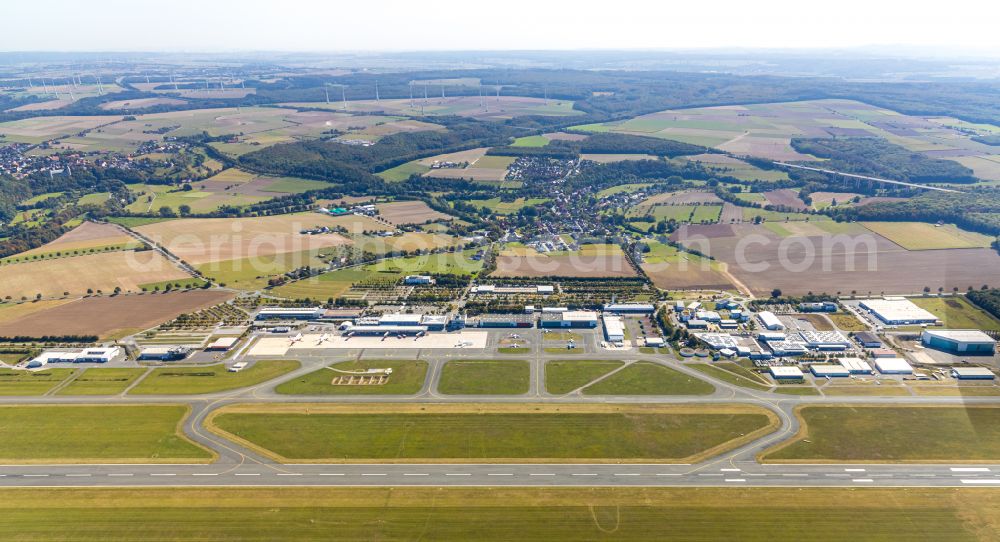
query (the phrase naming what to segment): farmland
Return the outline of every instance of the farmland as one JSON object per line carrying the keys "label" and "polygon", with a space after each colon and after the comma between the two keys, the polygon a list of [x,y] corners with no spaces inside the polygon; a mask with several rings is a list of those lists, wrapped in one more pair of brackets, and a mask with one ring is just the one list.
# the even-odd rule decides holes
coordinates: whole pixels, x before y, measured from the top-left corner
{"label": "farmland", "polygon": [[61,296],[68,291],[70,295],[83,296],[88,290],[110,292],[116,288],[134,292],[140,291],[143,284],[188,279],[189,275],[171,263],[159,253],[154,251],[113,251],[76,256],[58,257],[28,262],[0,265],[0,296],[22,297],[26,295]]}
{"label": "farmland", "polygon": [[[973,489],[915,488],[902,492],[894,489],[820,488],[508,488],[332,487],[236,488],[7,489],[6,496],[20,506],[11,507],[0,527],[0,539],[101,541],[134,537],[138,524],[145,538],[296,542],[320,540],[403,540],[418,532],[431,541],[506,541],[597,540],[611,538],[624,541],[661,540],[666,542],[700,540],[739,540],[743,542],[767,542],[787,538],[790,533],[818,542],[903,539],[913,542],[987,542],[995,527],[1000,507],[996,492],[987,488]],[[787,512],[782,521],[761,521],[779,501]]]}
{"label": "farmland", "polygon": [[[873,232],[861,233],[833,234],[835,221],[815,222],[811,220],[808,225],[800,222],[763,225],[687,226],[674,234],[671,239],[713,256],[719,262],[728,264],[728,272],[754,292],[764,294],[777,287],[787,294],[798,295],[811,291],[817,293],[856,292],[919,293],[925,287],[950,289],[957,286],[961,290],[986,284],[1000,283],[1000,255],[989,249],[958,249],[910,251]],[[798,237],[788,237],[770,230],[772,226],[804,228]],[[748,245],[741,245],[741,239],[751,235],[758,241]]]}
{"label": "farmland", "polygon": [[531,253],[520,255],[501,255],[497,257],[497,270],[490,276],[503,277],[532,277],[553,276],[576,277],[634,277],[636,273],[627,260],[624,254],[617,245],[584,245],[579,251],[567,253],[562,252],[553,254]]}
{"label": "farmland", "polygon": [[551,405],[317,405],[243,405],[223,408],[208,421],[210,428],[231,434],[285,461],[324,462],[420,462],[424,461],[475,462],[640,462],[644,461],[675,462],[713,455],[744,440],[770,432],[776,425],[776,417],[757,407],[727,405],[701,406],[696,409],[681,406]]}
{"label": "farmland", "polygon": [[454,153],[439,155],[419,160],[414,163],[429,168],[423,176],[444,179],[462,179],[481,182],[500,183],[506,179],[508,167],[515,161],[513,157],[487,155],[485,147]]}
{"label": "farmland", "polygon": [[430,208],[425,202],[417,200],[418,201],[402,201],[377,204],[376,208],[380,217],[385,220],[395,225],[422,224],[430,221],[447,220],[453,218],[448,215],[441,213]]}
{"label": "farmland", "polygon": [[349,243],[348,239],[336,234],[308,236],[299,234],[301,230],[321,226],[335,227],[340,226],[356,231],[360,229],[379,231],[387,228],[370,219],[354,215],[334,217],[317,213],[300,213],[257,218],[221,219],[181,219],[141,226],[134,229],[168,249],[174,254],[188,262],[195,265],[254,257],[293,253],[332,247]]}
{"label": "farmland", "polygon": [[[763,457],[767,462],[803,462],[807,463],[844,461],[887,462],[955,462],[996,461],[1000,450],[1000,426],[997,422],[1000,412],[999,408],[970,406],[958,407],[944,406],[908,407],[880,406],[836,407],[830,406],[801,407],[796,413],[804,423],[795,439],[764,452]],[[845,418],[851,419],[850,425],[842,423]]]}
{"label": "farmland", "polygon": [[550,200],[543,198],[516,198],[512,200],[503,200],[499,197],[495,197],[487,200],[469,200],[468,203],[477,207],[484,207],[499,215],[505,215],[517,213],[521,209],[528,206],[534,206],[543,204]]}
{"label": "farmland", "polygon": [[[737,155],[747,155],[773,160],[788,161],[815,160],[812,156],[797,152],[790,144],[791,138],[880,137],[914,152],[962,160],[988,161],[993,155],[990,150],[953,128],[923,117],[904,115],[890,110],[851,100],[829,99],[793,102],[734,105],[662,111],[620,121],[575,127],[580,130],[650,136],[712,147]],[[733,176],[748,180],[781,180],[783,173],[757,170],[734,163],[726,164],[727,159],[703,155],[692,159],[708,163],[715,161],[719,167],[730,168]],[[983,163],[976,163],[983,170],[989,167]]]}
{"label": "farmland", "polygon": [[123,295],[111,297],[89,297],[58,305],[51,304],[42,309],[13,320],[0,322],[0,336],[91,335],[106,337],[138,332],[174,318],[180,314],[213,306],[232,297],[232,293],[215,290],[194,290],[196,291],[155,294]]}
{"label": "farmland", "polygon": [[190,441],[179,433],[179,425],[189,409],[181,405],[120,406],[114,405],[83,405],[63,406],[33,405],[29,406],[0,406],[0,459],[7,463],[55,463],[62,462],[83,463],[116,462],[120,463],[207,462],[214,454]]}
{"label": "farmland", "polygon": [[28,257],[54,256],[67,255],[111,248],[137,248],[140,243],[130,236],[113,225],[96,223],[87,221],[54,240],[38,248],[20,253],[12,257],[4,259],[5,261],[22,260]]}
{"label": "farmland", "polygon": [[916,222],[864,222],[865,227],[908,250],[930,250],[949,249],[988,248],[993,238],[981,234],[962,230],[952,225],[935,226],[931,224]]}
{"label": "farmland", "polygon": [[644,255],[641,266],[655,286],[664,289],[727,289],[732,288],[731,282],[721,270],[718,263],[690,253],[683,252],[672,246],[655,241],[647,241],[650,251]]}

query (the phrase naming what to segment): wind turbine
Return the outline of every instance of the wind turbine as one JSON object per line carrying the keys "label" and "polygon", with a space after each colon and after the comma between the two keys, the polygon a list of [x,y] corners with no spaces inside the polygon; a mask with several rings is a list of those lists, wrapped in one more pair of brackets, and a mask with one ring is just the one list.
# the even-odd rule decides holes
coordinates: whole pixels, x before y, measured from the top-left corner
{"label": "wind turbine", "polygon": [[411,109],[414,109],[413,87],[413,85],[412,80],[408,86],[409,86],[410,106]]}
{"label": "wind turbine", "polygon": [[346,112],[348,108],[346,98],[346,85],[341,85],[342,92],[342,96],[343,108]]}
{"label": "wind turbine", "polygon": [[375,96],[376,102],[379,102],[380,100],[379,89],[378,85],[378,81],[376,79],[375,84]]}
{"label": "wind turbine", "polygon": [[497,81],[496,90],[496,97],[498,104],[500,101],[500,92],[501,88],[500,83],[501,82]]}
{"label": "wind turbine", "polygon": [[324,88],[326,99],[326,104],[330,104],[329,93],[329,85],[330,84],[326,83],[324,84]]}
{"label": "wind turbine", "polygon": [[99,76],[95,76],[97,80],[99,95],[103,95],[104,93],[103,85]]}

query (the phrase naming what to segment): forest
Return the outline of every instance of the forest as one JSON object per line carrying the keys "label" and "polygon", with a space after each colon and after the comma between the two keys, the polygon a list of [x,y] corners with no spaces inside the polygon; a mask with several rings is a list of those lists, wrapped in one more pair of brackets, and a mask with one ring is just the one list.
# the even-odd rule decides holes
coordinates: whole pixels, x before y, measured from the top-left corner
{"label": "forest", "polygon": [[931,158],[923,154],[913,152],[880,138],[858,137],[852,138],[793,138],[790,145],[798,152],[827,159],[822,168],[842,172],[916,183],[974,183],[980,181],[973,174],[972,170],[952,160]]}
{"label": "forest", "polygon": [[827,212],[838,219],[868,221],[913,221],[954,223],[962,228],[991,235],[1000,235],[1000,188],[983,188],[975,191],[956,193],[926,192],[905,201],[879,202],[857,207],[835,208]]}
{"label": "forest", "polygon": [[996,317],[1000,319],[1000,289],[995,288],[991,289],[972,290],[967,293],[967,298],[974,303]]}

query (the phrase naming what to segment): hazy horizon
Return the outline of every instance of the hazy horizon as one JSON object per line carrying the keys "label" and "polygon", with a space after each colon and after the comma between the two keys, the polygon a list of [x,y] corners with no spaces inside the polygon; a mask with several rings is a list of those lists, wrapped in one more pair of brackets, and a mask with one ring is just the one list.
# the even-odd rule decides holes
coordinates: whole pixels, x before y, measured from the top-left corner
{"label": "hazy horizon", "polygon": [[173,1],[156,7],[155,26],[136,19],[137,3],[120,0],[94,0],[86,3],[54,0],[41,9],[36,5],[22,2],[5,6],[6,19],[17,22],[0,35],[0,50],[7,52],[312,52],[533,51],[614,50],[697,52],[744,50],[801,51],[911,51],[930,56],[1000,56],[1000,36],[992,28],[1000,16],[1000,4],[985,5],[973,0],[955,0],[946,12],[936,7],[908,4],[890,5],[852,0],[842,1],[835,9],[813,7],[786,0],[767,0],[753,4],[724,0],[713,4],[710,12],[700,5],[652,5],[634,0],[618,2],[613,10],[592,0],[557,4],[509,0],[499,9],[451,0],[420,4],[398,0],[387,0],[375,6],[339,5],[308,0],[220,2]]}

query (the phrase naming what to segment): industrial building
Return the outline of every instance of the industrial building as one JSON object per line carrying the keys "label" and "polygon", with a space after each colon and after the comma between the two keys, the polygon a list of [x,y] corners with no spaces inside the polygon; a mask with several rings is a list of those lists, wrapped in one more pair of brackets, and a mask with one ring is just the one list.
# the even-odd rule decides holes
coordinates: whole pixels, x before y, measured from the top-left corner
{"label": "industrial building", "polygon": [[255,318],[259,320],[279,319],[284,320],[312,320],[321,318],[325,315],[325,311],[322,307],[302,308],[267,307],[260,310]]}
{"label": "industrial building", "polygon": [[804,374],[798,367],[772,366],[769,371],[773,379],[778,380],[800,380],[804,379]]}
{"label": "industrial building", "polygon": [[534,326],[535,319],[533,314],[484,314],[479,317],[475,327],[484,328],[530,328]]}
{"label": "industrial building", "polygon": [[860,345],[864,348],[881,348],[883,344],[876,334],[868,331],[862,331],[854,334],[854,338],[857,342]]}
{"label": "industrial building", "polygon": [[184,346],[152,346],[141,349],[138,359],[143,360],[168,361],[176,361],[185,359],[190,353],[191,349]]}
{"label": "industrial building", "polygon": [[721,322],[721,317],[719,313],[715,311],[703,311],[699,310],[694,314],[696,319],[702,320],[710,322]]}
{"label": "industrial building", "polygon": [[819,378],[836,377],[847,377],[851,374],[849,370],[843,366],[838,364],[810,364],[810,371],[814,376]]}
{"label": "industrial building", "polygon": [[799,335],[806,346],[812,349],[829,351],[836,350],[846,350],[851,344],[850,340],[839,331],[800,331]]}
{"label": "industrial building", "polygon": [[919,307],[904,297],[885,297],[887,298],[863,300],[859,303],[860,307],[868,311],[887,325],[907,325],[934,324],[939,320],[931,313]]}
{"label": "industrial building", "polygon": [[435,280],[431,276],[425,275],[408,275],[404,277],[403,283],[407,285],[430,285],[435,283]]}
{"label": "industrial building", "polygon": [[596,328],[598,318],[596,312],[590,311],[567,311],[559,313],[544,313],[544,309],[539,325],[543,328]]}
{"label": "industrial building", "polygon": [[620,303],[616,304],[605,304],[602,311],[607,312],[621,314],[650,314],[655,311],[655,307],[653,304],[631,303]]}
{"label": "industrial building", "polygon": [[808,349],[805,344],[797,341],[783,340],[785,341],[768,341],[767,345],[771,350],[773,355],[778,357],[791,356],[799,356],[807,353]]}
{"label": "industrial building", "polygon": [[210,344],[204,349],[207,351],[227,351],[233,347],[238,341],[238,337],[220,337]]}
{"label": "industrial building", "polygon": [[58,351],[48,350],[43,352],[34,358],[29,362],[29,366],[37,367],[51,363],[106,363],[112,361],[121,355],[122,351],[120,347],[95,348]]}
{"label": "industrial building", "polygon": [[993,355],[996,351],[996,340],[980,330],[924,330],[921,334],[921,341],[924,346],[952,353],[971,355]]}
{"label": "industrial building", "polygon": [[873,370],[867,362],[859,358],[841,358],[837,361],[852,374],[872,374]]}
{"label": "industrial building", "polygon": [[695,319],[690,319],[686,323],[687,328],[692,329],[707,329],[709,324],[707,321],[703,320]]}
{"label": "industrial building", "polygon": [[772,330],[783,330],[785,327],[774,313],[769,311],[760,311],[757,316],[761,324],[765,329]]}
{"label": "industrial building", "polygon": [[879,373],[884,374],[897,374],[906,375],[913,374],[913,369],[911,365],[903,359],[899,358],[880,358],[875,360],[875,366]]}
{"label": "industrial building", "polygon": [[893,358],[897,356],[897,354],[894,350],[887,348],[878,348],[870,350],[871,357],[876,358]]}
{"label": "industrial building", "polygon": [[624,325],[622,319],[616,316],[604,315],[603,320],[606,340],[613,343],[620,343],[624,341]]}
{"label": "industrial building", "polygon": [[993,380],[997,377],[990,369],[983,367],[952,367],[950,374],[954,378],[961,380]]}
{"label": "industrial building", "polygon": [[646,337],[644,340],[644,345],[648,347],[661,347],[665,345],[665,340],[661,337]]}

